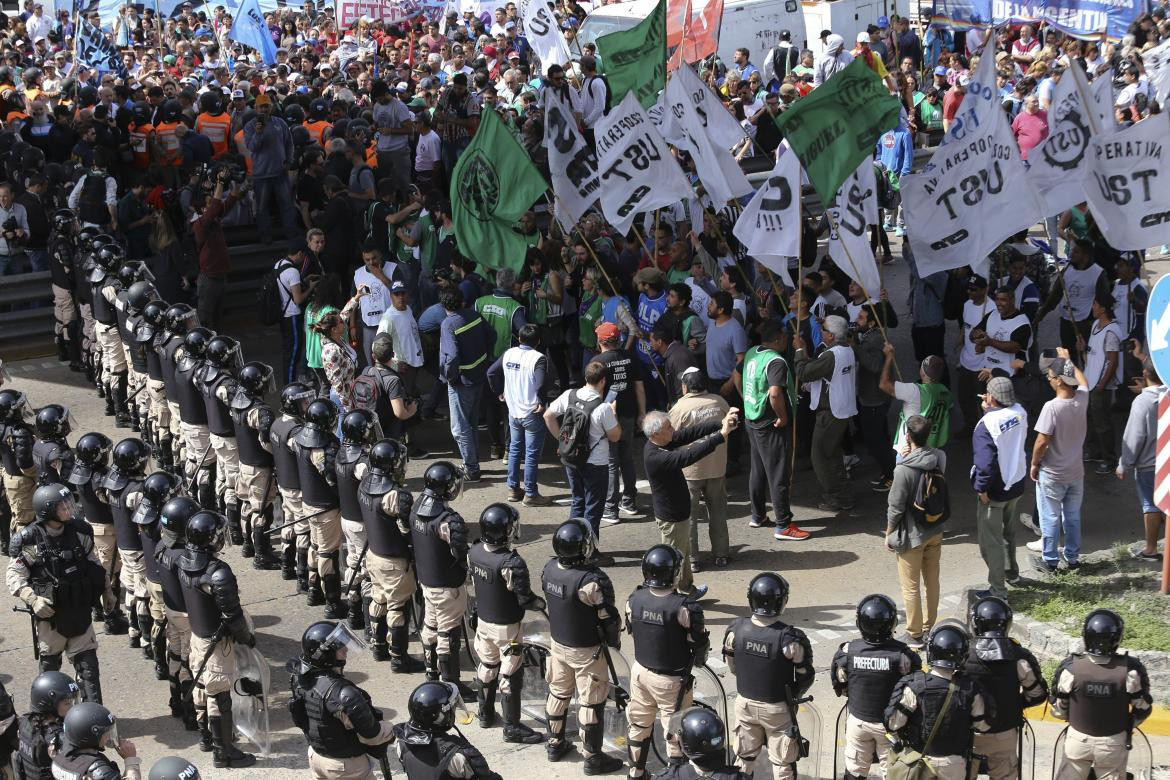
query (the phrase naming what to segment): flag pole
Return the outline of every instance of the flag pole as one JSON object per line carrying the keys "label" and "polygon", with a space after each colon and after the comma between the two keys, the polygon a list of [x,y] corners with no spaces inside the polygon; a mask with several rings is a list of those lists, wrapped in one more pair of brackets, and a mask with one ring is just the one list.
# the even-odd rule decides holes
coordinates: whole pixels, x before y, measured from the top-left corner
{"label": "flag pole", "polygon": [[[777,281],[771,269],[761,263],[768,275],[771,285],[780,305],[783,309],[786,316],[788,312],[788,307]],[[714,230],[719,239],[730,248],[730,244],[720,228],[717,217],[711,209],[706,205],[702,204],[703,210],[706,215],[711,221]]]}
{"label": "flag pole", "polygon": [[[604,267],[599,257],[592,246],[590,240],[584,237],[582,232],[582,241],[596,265],[601,271],[616,296],[618,293],[618,288]],[[556,203],[564,208],[563,202],[553,189],[553,197],[554,203],[550,203],[553,207],[553,220],[556,221]],[[565,208],[565,214],[570,213]],[[547,201],[547,191],[545,196]]]}

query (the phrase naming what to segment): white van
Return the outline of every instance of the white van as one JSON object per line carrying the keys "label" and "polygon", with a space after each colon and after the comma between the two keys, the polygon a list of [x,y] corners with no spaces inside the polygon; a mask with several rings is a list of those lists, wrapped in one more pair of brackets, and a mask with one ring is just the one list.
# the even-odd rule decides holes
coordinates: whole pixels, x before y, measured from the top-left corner
{"label": "white van", "polygon": [[[800,48],[808,46],[804,17],[800,0],[726,0],[720,31],[718,56],[728,65],[732,63],[735,50],[742,47],[750,50],[752,63],[761,67],[768,53],[777,43],[780,30],[790,30],[792,44]],[[579,55],[581,46],[609,33],[629,29],[645,19],[657,5],[657,0],[628,0],[630,1],[599,6],[586,17],[579,30],[572,47],[574,54]],[[692,13],[697,16],[704,8],[704,0],[692,0]]]}

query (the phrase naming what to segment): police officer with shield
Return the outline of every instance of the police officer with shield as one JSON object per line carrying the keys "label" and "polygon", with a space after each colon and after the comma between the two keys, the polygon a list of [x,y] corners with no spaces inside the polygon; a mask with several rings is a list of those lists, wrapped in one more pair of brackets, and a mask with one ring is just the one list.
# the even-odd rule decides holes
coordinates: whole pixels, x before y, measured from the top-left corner
{"label": "police officer with shield", "polygon": [[33,458],[37,484],[42,485],[55,483],[68,484],[68,476],[74,462],[74,453],[66,438],[72,432],[71,418],[68,410],[60,404],[49,404],[37,411],[34,422],[36,433],[36,440],[33,446]]}
{"label": "police officer with shield", "polygon": [[969,625],[975,637],[962,668],[963,674],[978,683],[990,706],[987,718],[989,726],[988,732],[976,734],[974,738],[974,753],[986,758],[989,780],[1009,780],[1018,776],[1021,740],[1020,730],[1024,727],[1024,710],[1048,699],[1048,689],[1035,656],[1009,636],[1013,613],[1006,601],[994,596],[987,596],[978,600],[970,610]]}
{"label": "police officer with shield", "polygon": [[701,606],[676,590],[677,579],[684,561],[683,555],[673,546],[657,543],[645,553],[642,560],[643,583],[628,598],[625,609],[625,623],[634,640],[635,663],[631,671],[630,684],[628,748],[631,778],[644,777],[655,716],[659,719],[667,736],[667,753],[672,762],[680,764],[683,754],[670,726],[671,716],[690,706],[692,699],[692,679],[690,669],[705,664],[710,643]]}
{"label": "police officer with shield", "polygon": [[235,642],[254,648],[255,638],[249,620],[240,603],[237,581],[230,565],[216,557],[225,544],[226,520],[222,515],[205,510],[194,514],[187,522],[185,551],[178,561],[179,575],[191,630],[189,665],[193,671],[196,716],[204,743],[210,743],[216,768],[240,768],[254,765],[256,757],[238,749],[234,743],[235,733],[232,709],[232,685],[236,676]]}
{"label": "police officer with shield", "polygon": [[32,682],[30,694],[30,710],[17,720],[18,743],[19,747],[16,755],[17,777],[21,780],[47,780],[51,778],[52,756],[62,749],[62,729],[64,716],[79,701],[80,689],[72,679],[57,670],[40,673]]}
{"label": "police officer with shield", "polygon": [[365,627],[365,606],[362,594],[369,591],[369,586],[365,584],[364,556],[368,556],[367,533],[363,520],[360,502],[359,485],[368,465],[367,457],[371,447],[379,438],[377,416],[370,410],[358,409],[346,414],[340,423],[342,436],[335,467],[342,530],[346,545],[346,566],[344,576],[346,592],[341,595],[348,600],[349,627],[356,631]]}
{"label": "police officer with shield", "polygon": [[[116,545],[121,563],[120,582],[122,587],[123,601],[129,615],[129,643],[132,648],[143,647],[147,657],[153,657],[149,639],[153,623],[150,613],[141,539],[131,517],[140,499],[149,451],[140,439],[127,437],[114,446],[112,457],[112,466],[107,473],[99,495],[109,506],[113,522]],[[141,638],[145,635],[148,639],[144,645]]]}
{"label": "police officer with shield", "polygon": [[543,741],[543,736],[521,722],[521,693],[523,686],[523,654],[521,646],[522,623],[525,609],[545,609],[545,600],[532,592],[528,567],[522,557],[508,546],[515,525],[519,520],[519,512],[507,503],[493,503],[484,509],[479,518],[480,540],[470,548],[469,568],[475,591],[477,614],[474,643],[479,660],[477,671],[479,686],[478,698],[480,726],[486,728],[496,724],[495,701],[497,689],[500,693],[505,725],[503,733],[505,743],[536,744]]}
{"label": "police officer with shield", "polygon": [[[63,726],[64,740],[63,750],[54,755],[52,776],[58,780],[141,780],[140,760],[137,755],[135,746],[130,740],[117,738],[116,720],[108,709],[97,703],[86,701],[71,708],[64,718]],[[125,770],[121,771],[104,753],[108,745],[125,761]]]}
{"label": "police officer with shield", "polygon": [[[161,423],[162,416],[157,414],[155,418],[160,430],[160,446],[170,449],[170,457],[164,456],[163,462],[173,467],[185,467],[185,440],[183,435],[179,383],[176,373],[177,365],[187,333],[197,326],[197,314],[191,305],[180,303],[167,308],[163,316],[164,332],[157,340],[155,350],[158,356],[162,377],[162,396],[167,408],[168,426],[164,429]],[[147,384],[153,400],[159,397],[158,387]]]}
{"label": "police officer with shield", "polygon": [[[166,338],[165,327],[165,313],[168,307],[168,303],[156,299],[148,302],[143,308],[133,334],[136,347],[145,353],[146,373],[146,385],[141,395],[146,411],[146,418],[148,422],[147,441],[151,446],[160,467],[165,470],[175,472],[175,458],[171,443],[171,414],[166,395],[166,379],[163,366],[163,360],[158,347]],[[173,365],[171,367],[172,379],[173,383]]]}
{"label": "police officer with shield", "polygon": [[236,490],[239,473],[239,458],[230,406],[237,389],[236,373],[243,366],[238,340],[222,335],[216,335],[207,344],[202,371],[196,375],[196,386],[203,398],[208,424],[209,437],[215,464],[214,490],[218,506],[227,518],[231,544],[241,546],[244,540],[241,522],[241,512]]}
{"label": "police officer with shield", "polygon": [[1082,630],[1085,652],[1072,654],[1061,663],[1053,679],[1050,698],[1053,715],[1068,722],[1063,758],[1055,775],[1057,780],[1084,780],[1092,771],[1099,780],[1120,780],[1125,777],[1132,731],[1150,715],[1152,702],[1146,668],[1137,658],[1118,651],[1124,632],[1124,622],[1119,614],[1107,609],[1096,609],[1086,616]]}
{"label": "police officer with shield", "polygon": [[[298,592],[309,594],[310,546],[308,523],[303,520],[304,513],[296,452],[293,447],[293,440],[303,425],[303,409],[313,397],[312,389],[299,382],[294,382],[281,389],[280,416],[270,427],[269,437],[276,475],[275,480],[281,497],[283,528],[281,532],[282,544],[281,570],[283,580],[298,580]],[[315,569],[315,557],[312,563]]]}
{"label": "police officer with shield", "polygon": [[897,736],[901,742],[923,755],[939,780],[961,780],[966,777],[974,734],[988,731],[988,706],[978,683],[960,673],[969,652],[969,638],[961,626],[945,623],[932,629],[927,642],[927,671],[915,670],[897,682],[885,710],[884,721],[887,730]]}
{"label": "police officer with shield", "polygon": [[[167,648],[166,654],[169,691],[169,705],[171,716],[181,720],[188,731],[199,731],[193,699],[193,672],[188,663],[191,633],[184,593],[179,575],[179,563],[185,551],[187,521],[202,509],[197,502],[186,496],[175,496],[162,505],[158,520],[159,538],[155,548],[165,616]],[[209,732],[207,736],[206,749],[211,749]]]}
{"label": "police officer with shield", "polygon": [[455,727],[456,713],[464,709],[457,685],[447,682],[428,681],[417,687],[408,700],[408,721],[394,726],[393,731],[399,758],[406,772],[408,780],[446,780],[450,778],[474,778],[480,780],[502,780],[502,776],[491,770],[481,752],[470,743]]}
{"label": "police officer with shield", "polygon": [[129,624],[112,589],[117,588],[120,566],[112,513],[104,498],[103,486],[108,475],[109,456],[114,443],[102,433],[90,432],[79,438],[74,451],[75,459],[67,480],[79,497],[82,514],[92,533],[95,553],[106,572],[111,588],[102,593],[102,606],[94,605],[93,620],[100,621],[104,618],[106,634],[120,635],[128,632]]}
{"label": "police officer with shield", "polygon": [[309,591],[307,602],[308,606],[326,605],[324,616],[328,619],[344,619],[348,611],[341,595],[340,546],[342,536],[336,465],[340,444],[335,434],[337,411],[332,402],[318,397],[307,405],[304,414],[304,424],[292,439],[301,489],[301,500],[304,516],[308,523],[310,548],[315,555],[316,567],[309,572]]}
{"label": "police officer with shield", "polygon": [[411,515],[411,536],[418,580],[422,587],[425,612],[420,636],[423,645],[427,679],[454,683],[459,686],[461,696],[466,689],[460,684],[460,653],[463,620],[467,603],[466,579],[467,575],[468,531],[464,518],[448,505],[462,493],[464,473],[449,461],[436,461],[424,473],[424,489],[414,503]]}
{"label": "police officer with shield", "polygon": [[268,531],[273,519],[273,502],[275,494],[272,447],[270,436],[275,417],[272,409],[265,401],[265,394],[274,391],[273,369],[265,363],[249,362],[240,369],[236,378],[238,387],[231,400],[230,409],[239,461],[239,474],[236,489],[244,530],[242,553],[243,557],[252,557],[253,567],[259,570],[271,570],[279,567]]}
{"label": "police officer with shield", "polygon": [[789,584],[777,573],[765,572],[756,575],[749,584],[747,600],[752,613],[750,618],[738,618],[729,627],[723,640],[723,655],[736,679],[737,695],[735,707],[737,725],[736,766],[749,774],[766,743],[775,780],[793,780],[796,775],[796,763],[802,751],[796,724],[796,700],[811,687],[815,674],[810,643],[803,631],[783,622],[780,618],[789,598]]}
{"label": "police officer with shield", "polygon": [[343,676],[345,664],[365,649],[363,643],[343,624],[321,620],[309,626],[301,637],[301,656],[292,662],[292,697],[288,705],[294,724],[303,731],[309,746],[309,767],[315,779],[350,778],[357,780],[373,780],[374,776],[370,764],[370,755],[385,757],[386,744],[393,740],[393,727],[372,704],[369,694]]}
{"label": "police officer with shield", "polygon": [[892,638],[897,622],[897,608],[893,600],[883,594],[872,594],[859,601],[856,612],[856,625],[862,637],[840,645],[831,663],[831,683],[837,696],[847,696],[847,715],[845,735],[845,780],[860,780],[868,776],[874,753],[883,765],[890,748],[883,722],[885,709],[894,687],[901,678],[922,666],[921,657],[904,643]]}
{"label": "police officer with shield", "polygon": [[214,458],[210,457],[212,448],[206,405],[199,388],[208,344],[216,335],[204,327],[193,327],[183,338],[182,344],[173,351],[175,363],[175,387],[179,410],[180,428],[183,441],[185,461],[183,469],[187,487],[203,507],[214,507],[216,503],[214,484]]}
{"label": "police officer with shield", "polygon": [[547,676],[549,695],[545,706],[548,725],[547,757],[551,761],[558,761],[574,748],[565,733],[567,711],[574,694],[578,696],[579,708],[578,715],[585,758],[584,771],[586,775],[607,774],[621,768],[623,761],[603,753],[604,710],[610,687],[607,648],[619,649],[621,625],[611,581],[606,573],[591,563],[594,552],[592,531],[583,519],[571,519],[557,527],[552,540],[554,556],[545,566],[542,573],[542,589],[547,603],[552,643]]}
{"label": "police officer with shield", "polygon": [[693,707],[683,714],[674,737],[686,759],[685,763],[673,762],[654,776],[654,780],[692,780],[696,778],[709,778],[713,780],[751,780],[751,776],[740,771],[736,767],[725,765],[727,738],[725,725],[713,711],[702,707]]}
{"label": "police officer with shield", "polygon": [[389,661],[393,673],[418,673],[425,668],[423,662],[408,655],[409,628],[408,615],[417,586],[411,567],[410,520],[413,497],[404,487],[407,452],[405,445],[391,438],[374,443],[367,460],[367,466],[359,484],[358,498],[369,545],[365,565],[370,577],[369,601],[366,610],[371,624],[372,654],[375,661]]}
{"label": "police officer with shield", "polygon": [[33,454],[35,442],[34,429],[35,416],[25,394],[13,388],[0,389],[0,473],[11,516],[11,523],[5,530],[5,536],[34,521],[34,512],[31,500],[36,485]]}
{"label": "police officer with shield", "polygon": [[157,553],[163,545],[159,521],[164,505],[178,494],[182,480],[176,475],[163,471],[157,471],[146,477],[141,488],[141,496],[131,516],[131,522],[136,526],[143,554],[144,579],[147,592],[149,631],[144,628],[144,647],[149,646],[157,679],[166,681],[170,677],[167,658],[167,631],[165,606],[160,567]]}
{"label": "police officer with shield", "polygon": [[109,585],[106,574],[94,551],[92,534],[88,526],[78,519],[72,494],[64,485],[55,484],[37,488],[33,498],[36,520],[13,535],[6,578],[11,593],[25,603],[32,613],[40,672],[60,670],[63,653],[67,654],[76,671],[79,685],[86,701],[101,703],[102,699],[96,637],[91,622],[91,609]]}

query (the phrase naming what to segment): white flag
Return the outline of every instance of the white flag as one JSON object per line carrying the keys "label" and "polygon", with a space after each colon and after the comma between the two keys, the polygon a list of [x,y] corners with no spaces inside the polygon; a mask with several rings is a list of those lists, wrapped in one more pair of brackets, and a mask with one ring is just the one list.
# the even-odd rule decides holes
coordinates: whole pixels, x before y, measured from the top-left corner
{"label": "white flag", "polygon": [[800,161],[785,142],[778,149],[778,160],[768,177],[746,206],[735,223],[733,233],[749,253],[773,269],[778,270],[762,258],[765,256],[799,256],[802,231],[800,221]]}
{"label": "white flag", "polygon": [[1102,134],[1113,132],[1117,130],[1115,107],[1115,92],[1113,86],[1113,70],[1111,69],[1096,77],[1089,87],[1095,104],[1098,121],[1097,130]]}
{"label": "white flag", "polygon": [[545,92],[545,131],[544,144],[547,151],[553,189],[556,196],[556,213],[561,222],[570,226],[576,224],[595,201],[600,187],[597,158],[579,133],[571,109],[553,89]]}
{"label": "white flag", "polygon": [[[728,150],[736,146],[747,137],[744,129],[707,85],[699,79],[690,65],[675,70],[660,102],[669,105],[666,92],[670,92],[670,84],[680,81],[675,87],[677,95],[679,88],[688,95],[695,114],[699,117],[715,146]],[[682,111],[677,107],[670,111],[663,110],[660,131],[667,140],[679,137],[685,128],[681,126]]]}
{"label": "white flag", "polygon": [[1166,155],[1170,131],[1170,114],[1160,112],[1128,128],[1093,139],[1089,161],[1093,181],[1089,184],[1088,201],[1091,212],[1109,245],[1119,250],[1142,250],[1170,242],[1170,156]]}
{"label": "white flag", "polygon": [[880,274],[869,239],[869,225],[877,222],[876,181],[873,162],[867,158],[843,183],[827,210],[831,218],[828,253],[838,267],[861,285],[867,296],[875,299],[879,296],[882,283]]}
{"label": "white flag", "polygon": [[[711,91],[698,78],[688,65],[676,70],[665,90],[665,105],[664,126],[677,127],[681,140],[675,145],[692,155],[699,178],[717,209],[733,199],[752,192],[752,187],[728,148],[745,137],[742,129],[718,101],[713,101],[717,107],[711,107],[705,97]],[[718,115],[730,119],[738,138],[729,137],[725,129],[720,130],[722,138],[717,144],[712,137],[711,130],[726,127]],[[724,147],[725,140],[732,142]],[[718,112],[709,115],[710,110]]]}
{"label": "white flag", "polygon": [[600,119],[595,129],[595,136],[601,185],[600,199],[604,217],[621,233],[627,233],[637,214],[673,204],[692,193],[690,184],[662,138],[631,91],[626,94],[621,103]]}
{"label": "white flag", "polygon": [[1066,70],[1053,91],[1051,104],[1047,112],[1049,131],[1045,141],[1029,153],[1029,178],[1042,198],[1045,216],[1057,215],[1077,204],[1084,202],[1089,177],[1087,158],[1093,125],[1097,124],[1091,114],[1096,108],[1085,103],[1086,99],[1091,99],[1090,88],[1081,66],[1075,63]]}
{"label": "white flag", "polygon": [[1166,103],[1170,98],[1170,39],[1141,54],[1142,61],[1149,83],[1155,91],[1155,96],[1165,111]]}
{"label": "white flag", "polygon": [[571,56],[552,9],[551,3],[546,0],[531,0],[524,7],[523,25],[528,42],[541,63],[543,73],[547,74],[549,66],[555,64],[563,66],[571,62]]}

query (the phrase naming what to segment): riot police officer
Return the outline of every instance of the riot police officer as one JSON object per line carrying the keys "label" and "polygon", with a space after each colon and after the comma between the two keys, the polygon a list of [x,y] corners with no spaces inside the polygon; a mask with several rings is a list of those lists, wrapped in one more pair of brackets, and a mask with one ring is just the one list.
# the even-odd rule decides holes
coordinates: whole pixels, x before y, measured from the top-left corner
{"label": "riot police officer", "polygon": [[702,607],[676,590],[677,579],[684,561],[683,555],[672,545],[660,544],[651,547],[642,558],[643,583],[628,598],[625,609],[625,623],[633,638],[635,659],[630,678],[630,702],[626,712],[629,723],[628,742],[630,777],[644,777],[654,718],[658,717],[667,736],[668,757],[676,761],[683,755],[670,728],[670,716],[691,705],[691,691],[688,681],[689,669],[705,664],[710,644]]}
{"label": "riot police officer", "polygon": [[34,521],[31,499],[36,486],[33,453],[35,441],[33,425],[36,417],[24,393],[12,388],[0,389],[0,473],[11,516],[11,523],[5,531],[7,541],[8,534]]}
{"label": "riot police officer", "polygon": [[274,390],[273,369],[264,363],[250,362],[241,368],[237,375],[237,389],[231,401],[230,409],[239,461],[239,468],[236,492],[244,528],[242,555],[253,559],[253,567],[260,570],[271,570],[279,567],[268,532],[273,517],[274,479],[272,447],[270,433],[274,418],[273,410],[264,400],[265,394]]}
{"label": "riot police officer", "polygon": [[194,488],[197,499],[203,507],[215,507],[214,474],[215,461],[211,457],[211,444],[206,405],[197,383],[202,372],[207,345],[215,335],[204,327],[193,327],[183,338],[183,342],[173,353],[175,364],[175,389],[179,407],[180,429],[184,444],[184,473],[188,489]]}
{"label": "riot police officer", "polygon": [[962,669],[964,675],[978,683],[990,705],[987,719],[989,726],[988,732],[976,734],[974,738],[974,752],[986,759],[989,778],[993,780],[1008,780],[1018,775],[1020,731],[1024,724],[1024,709],[1044,702],[1048,696],[1048,689],[1036,657],[1009,636],[1013,613],[1009,605],[998,597],[988,596],[978,600],[972,607],[969,616],[969,625],[975,637]]}
{"label": "riot police officer", "polygon": [[255,757],[236,748],[231,700],[233,679],[236,675],[234,646],[237,641],[253,648],[255,640],[251,624],[240,603],[237,581],[229,564],[215,557],[225,544],[226,519],[222,515],[205,510],[193,514],[187,523],[185,549],[178,561],[180,582],[190,624],[191,635],[188,662],[193,673],[196,716],[203,740],[211,743],[214,766],[218,768],[240,768],[254,765]]}
{"label": "riot police officer", "polygon": [[314,397],[311,388],[299,382],[293,382],[282,389],[280,401],[281,416],[271,425],[269,436],[278,490],[281,496],[282,518],[282,546],[281,569],[283,580],[298,579],[298,592],[309,593],[309,559],[310,549],[308,523],[303,520],[304,515],[297,457],[292,444],[293,439],[302,427],[304,407]]}
{"label": "riot police officer", "polygon": [[369,754],[378,755],[393,738],[393,725],[382,721],[382,714],[373,707],[369,694],[343,676],[344,666],[363,646],[344,624],[320,620],[309,626],[302,636],[300,657],[294,661],[292,700],[289,706],[294,722],[304,733],[309,746],[309,766],[315,778],[374,778],[370,765]]}
{"label": "riot police officer", "polygon": [[153,442],[153,433],[149,422],[150,400],[147,390],[148,370],[148,355],[151,351],[149,343],[138,339],[138,327],[144,323],[143,312],[147,305],[159,296],[151,282],[142,280],[133,282],[125,289],[125,325],[124,342],[129,364],[129,390],[128,405],[131,415],[133,431],[142,432],[146,441]]}
{"label": "riot police officer", "polygon": [[749,774],[766,742],[775,780],[792,780],[796,775],[796,765],[800,751],[796,730],[796,701],[812,685],[815,674],[810,643],[803,631],[785,623],[780,618],[789,598],[789,584],[780,574],[764,572],[753,577],[747,590],[747,601],[752,613],[750,618],[739,618],[730,625],[724,637],[723,655],[735,677],[738,695],[735,704],[737,727],[736,766]]}
{"label": "riot police officer", "polygon": [[85,521],[90,526],[96,554],[111,584],[111,590],[103,594],[104,618],[101,606],[94,606],[93,618],[96,622],[104,619],[106,634],[117,635],[128,633],[129,623],[114,592],[117,588],[120,566],[112,513],[104,498],[104,483],[108,473],[108,464],[113,442],[102,433],[92,432],[79,437],[74,452],[75,456],[68,480],[80,498],[80,504]]}
{"label": "riot police officer", "polygon": [[1131,732],[1150,715],[1152,702],[1146,668],[1137,658],[1118,651],[1124,632],[1124,622],[1118,614],[1108,609],[1096,609],[1086,616],[1082,630],[1085,653],[1072,653],[1059,666],[1052,682],[1050,699],[1053,715],[1068,722],[1063,759],[1056,774],[1057,780],[1084,780],[1091,771],[1102,780],[1125,778]]}
{"label": "riot police officer", "polygon": [[435,461],[424,473],[424,488],[414,505],[411,514],[411,534],[418,580],[422,587],[424,604],[424,619],[420,637],[423,645],[427,679],[460,683],[459,651],[461,646],[463,618],[466,611],[467,597],[466,587],[468,540],[467,526],[461,515],[448,506],[462,493],[463,472],[449,461]]}
{"label": "riot police officer", "polygon": [[138,532],[143,555],[144,579],[147,592],[148,619],[150,624],[150,632],[144,631],[144,638],[149,643],[157,680],[169,680],[167,656],[167,636],[166,617],[160,569],[157,555],[158,549],[162,544],[159,520],[163,506],[178,493],[182,480],[176,475],[163,471],[157,471],[146,477],[141,486],[141,496],[131,516],[131,520]]}
{"label": "riot police officer", "polygon": [[100,372],[101,354],[94,330],[96,324],[93,315],[93,288],[90,282],[90,274],[97,268],[93,258],[92,239],[101,233],[97,228],[91,226],[80,229],[73,239],[72,260],[73,265],[71,290],[78,304],[80,319],[79,335],[80,341],[80,357],[86,380],[98,388],[99,398],[104,394],[100,381]]}
{"label": "riot police officer", "polygon": [[[161,424],[162,416],[156,413],[156,421],[159,425],[160,445],[170,450],[169,461],[164,455],[164,463],[170,463],[172,468],[185,464],[185,444],[182,431],[179,397],[179,385],[176,374],[179,351],[185,341],[186,334],[198,325],[196,311],[188,304],[179,303],[167,308],[162,318],[164,331],[156,342],[155,351],[158,357],[162,378],[162,400],[167,408],[168,425],[165,429]],[[158,387],[148,384],[153,402],[159,395]]]}
{"label": "riot police officer", "polygon": [[54,306],[54,327],[59,360],[68,361],[70,370],[77,372],[82,371],[81,324],[74,292],[76,286],[75,273],[76,244],[74,234],[76,218],[70,209],[59,209],[52,214],[50,222],[52,228],[47,245]]}
{"label": "riot police officer", "polygon": [[120,285],[116,273],[124,258],[124,250],[112,242],[102,245],[95,253],[95,268],[89,277],[92,285],[93,315],[95,322],[95,334],[100,347],[102,368],[101,377],[106,403],[105,412],[107,416],[115,416],[117,427],[124,428],[131,426],[126,404],[128,375],[125,353],[120,336],[116,302]]}
{"label": "riot police officer", "polygon": [[7,580],[11,593],[25,603],[35,617],[35,640],[39,648],[39,671],[57,671],[61,666],[63,653],[67,654],[77,673],[77,678],[86,701],[101,702],[100,672],[90,610],[108,587],[108,580],[94,551],[92,536],[88,526],[77,519],[75,503],[71,493],[63,484],[39,487],[32,498],[37,520],[13,534]]}
{"label": "riot police officer", "polygon": [[68,712],[79,700],[80,690],[75,682],[66,675],[56,670],[39,674],[31,684],[29,711],[20,717],[17,722],[19,745],[17,756],[18,777],[29,780],[50,780],[53,755],[62,749],[62,722]]}
{"label": "riot police officer", "polygon": [[234,425],[230,411],[230,405],[237,388],[236,374],[243,365],[238,341],[224,335],[216,335],[207,343],[202,371],[196,375],[196,386],[202,396],[205,406],[210,442],[214,456],[215,490],[216,499],[227,519],[231,543],[238,546],[244,542],[241,520],[241,513],[236,491],[239,474],[239,456],[236,443]]}
{"label": "riot police officer", "polygon": [[335,466],[340,445],[334,433],[337,414],[336,407],[327,399],[319,398],[309,403],[304,413],[304,424],[293,439],[300,485],[302,509],[309,526],[309,544],[316,556],[316,569],[309,572],[309,591],[307,602],[310,607],[326,603],[325,617],[329,619],[344,619],[347,613],[346,605],[342,600],[339,564],[341,535],[340,507]]}
{"label": "riot police officer", "polygon": [[187,759],[177,756],[168,756],[161,759],[154,764],[149,772],[147,780],[201,780],[201,775],[196,767]]}
{"label": "riot police officer", "polygon": [[410,520],[413,497],[404,487],[407,453],[404,445],[395,440],[385,439],[371,446],[366,469],[359,484],[359,501],[369,546],[365,565],[370,577],[369,603],[366,609],[371,625],[373,659],[379,661],[390,660],[392,673],[416,673],[423,670],[424,664],[408,655],[409,626],[408,615],[417,586],[411,567]]}
{"label": "riot police officer", "polygon": [[33,458],[37,484],[42,485],[54,483],[68,484],[68,477],[74,461],[73,451],[67,440],[68,435],[72,432],[71,418],[67,409],[59,404],[49,404],[37,411],[35,419],[36,440],[33,447]]}
{"label": "riot police officer", "polygon": [[165,338],[165,313],[169,304],[160,300],[151,300],[143,308],[133,334],[136,350],[144,351],[146,367],[146,383],[141,395],[145,411],[145,418],[149,424],[146,439],[153,451],[160,467],[171,472],[175,472],[174,454],[170,445],[171,414],[166,399],[162,359],[157,347]]}
{"label": "riot police officer", "polygon": [[366,575],[362,564],[367,554],[367,533],[363,522],[359,496],[359,484],[368,466],[367,456],[371,446],[379,439],[377,419],[373,412],[363,409],[348,412],[341,422],[341,445],[337,455],[335,467],[341,526],[346,545],[346,564],[344,578],[346,593],[342,594],[348,601],[349,627],[357,631],[365,625],[362,594],[363,589],[368,591],[370,587],[362,585]]}
{"label": "riot police officer", "polygon": [[924,755],[940,780],[960,780],[966,777],[974,732],[986,732],[988,727],[986,702],[977,682],[959,673],[969,653],[969,638],[961,626],[944,622],[931,631],[927,644],[927,671],[915,670],[897,682],[885,710],[884,721],[887,731],[896,734],[901,741]]}
{"label": "riot police officer", "polygon": [[408,780],[442,780],[446,778],[475,778],[483,780],[502,780],[501,776],[490,769],[483,755],[456,729],[454,734],[450,733],[455,724],[456,714],[463,706],[457,686],[452,683],[427,681],[413,691],[408,701],[408,721],[394,726],[393,731],[399,758],[406,772]]}
{"label": "riot police officer", "polygon": [[[179,562],[185,551],[187,521],[202,509],[194,500],[186,496],[176,496],[163,505],[158,518],[159,538],[155,552],[166,620],[167,660],[169,692],[169,705],[171,716],[181,720],[188,731],[199,731],[193,700],[193,670],[188,666],[191,632],[184,594],[179,576]],[[210,733],[205,730],[206,739],[205,750],[211,750]]]}
{"label": "riot police officer", "polygon": [[[12,698],[7,692],[2,683],[0,683],[0,767],[10,767],[12,762],[12,755],[18,747],[17,718]],[[8,777],[1,772],[0,777]]]}
{"label": "riot police officer", "polygon": [[654,780],[690,780],[694,778],[710,778],[714,780],[750,780],[750,776],[740,771],[735,766],[727,766],[725,761],[727,744],[726,727],[715,713],[703,707],[694,707],[684,712],[674,735],[687,763],[672,762],[666,768],[654,775]]}
{"label": "riot police officer", "polygon": [[583,519],[572,519],[561,524],[554,533],[552,544],[554,555],[542,570],[542,590],[547,603],[552,644],[547,676],[549,695],[545,707],[548,725],[547,757],[551,761],[558,761],[573,748],[565,733],[567,709],[575,693],[579,701],[578,722],[581,726],[586,775],[606,774],[621,768],[623,761],[602,752],[605,701],[609,693],[609,676],[606,659],[609,647],[619,649],[621,627],[612,584],[605,572],[591,563],[594,551],[592,532]]}
{"label": "riot police officer", "polygon": [[477,672],[479,683],[479,724],[486,728],[494,725],[496,716],[494,705],[498,687],[504,718],[504,740],[511,743],[536,744],[543,741],[543,736],[521,722],[521,693],[523,686],[523,657],[520,643],[525,609],[545,609],[545,600],[532,592],[527,564],[520,555],[508,547],[514,528],[519,520],[519,512],[509,504],[493,503],[485,508],[479,517],[480,539],[468,553],[469,568],[476,595],[477,619],[474,642],[479,661]]}
{"label": "riot police officer", "polygon": [[[109,505],[119,557],[121,561],[120,583],[122,587],[123,599],[130,620],[129,643],[132,648],[142,647],[148,659],[154,654],[149,639],[153,623],[150,613],[141,539],[131,517],[140,498],[149,451],[139,438],[126,438],[115,445],[111,458],[112,464],[102,485],[102,492],[98,495]],[[147,637],[145,644],[141,641],[143,636]]]}
{"label": "riot police officer", "polygon": [[872,757],[875,753],[883,764],[890,747],[883,722],[884,711],[894,687],[900,679],[922,665],[921,658],[904,643],[892,638],[897,622],[897,609],[894,601],[884,594],[871,594],[859,601],[856,612],[856,625],[862,637],[840,645],[831,663],[831,683],[837,696],[847,695],[847,716],[845,736],[845,780],[859,780],[868,776]]}
{"label": "riot police officer", "polygon": [[[87,701],[74,706],[66,715],[63,723],[64,749],[53,757],[53,777],[76,778],[80,780],[141,780],[140,762],[134,745],[130,740],[117,738],[116,720],[110,711],[102,705]],[[115,763],[109,760],[104,753],[107,746],[112,746],[114,750],[125,761],[125,772],[120,771]]]}

